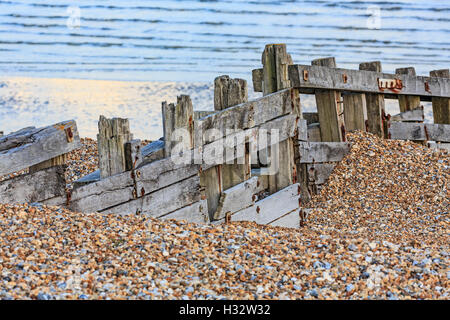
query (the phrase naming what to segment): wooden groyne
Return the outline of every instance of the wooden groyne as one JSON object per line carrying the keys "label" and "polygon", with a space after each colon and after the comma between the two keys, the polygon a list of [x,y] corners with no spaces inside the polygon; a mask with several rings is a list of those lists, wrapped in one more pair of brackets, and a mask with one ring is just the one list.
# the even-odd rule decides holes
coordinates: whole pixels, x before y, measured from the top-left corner
{"label": "wooden groyne", "polygon": [[[347,153],[350,146],[345,140],[346,132],[357,130],[367,131],[387,139],[413,140],[437,148],[449,148],[450,136],[450,79],[448,70],[432,71],[429,77],[416,76],[413,67],[397,69],[395,74],[382,73],[380,61],[361,63],[358,70],[339,69],[333,57],[312,60],[311,66],[294,64],[284,45],[267,45],[262,55],[262,68],[252,70],[254,90],[262,92],[263,97],[248,102],[247,81],[223,76],[214,80],[214,111],[194,111],[190,97],[182,94],[175,103],[162,102],[162,108],[164,137],[142,148],[140,140],[134,139],[127,119],[100,117],[98,138],[99,170],[74,182],[72,191],[66,192],[63,171],[64,155],[80,146],[76,124],[72,121],[40,129],[29,128],[0,138],[0,175],[30,168],[28,174],[0,182],[0,202],[41,202],[45,204],[65,206],[75,211],[115,214],[141,214],[163,219],[181,219],[202,223],[224,223],[230,221],[254,221],[261,224],[294,227],[300,226],[304,217],[302,206],[321,189],[336,165]],[[314,94],[316,99],[317,113],[302,113],[300,94]],[[394,115],[385,114],[384,99],[398,99],[401,113]],[[432,101],[434,123],[425,123],[421,101]]]}

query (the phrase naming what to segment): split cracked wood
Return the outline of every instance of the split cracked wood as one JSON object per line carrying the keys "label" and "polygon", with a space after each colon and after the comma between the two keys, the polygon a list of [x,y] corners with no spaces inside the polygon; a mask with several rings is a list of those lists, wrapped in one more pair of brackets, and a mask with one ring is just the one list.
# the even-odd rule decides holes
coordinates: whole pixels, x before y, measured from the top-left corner
{"label": "split cracked wood", "polygon": [[65,188],[66,184],[64,172],[64,166],[54,166],[34,173],[31,173],[0,182],[0,203],[11,203],[9,204],[24,203],[41,202],[51,198],[60,197],[65,194]]}
{"label": "split cracked wood", "polygon": [[349,152],[350,148],[350,144],[345,142],[300,142],[299,147],[300,163],[313,163],[336,162],[341,161],[344,156]]}
{"label": "split cracked wood", "polygon": [[408,140],[423,141],[427,141],[450,142],[450,125],[442,124],[414,123],[400,122],[390,122],[389,132],[391,139]]}
{"label": "split cracked wood", "polygon": [[25,169],[31,166],[39,164],[63,154],[67,153],[81,147],[80,139],[75,121],[72,120],[41,128],[28,127],[0,138],[0,176]]}
{"label": "split cracked wood", "polygon": [[101,114],[98,124],[99,132],[97,136],[99,163],[100,175],[102,179],[126,171],[125,149],[124,148],[125,143],[133,139],[133,136],[130,131],[129,121],[128,119],[116,118],[108,119]]}

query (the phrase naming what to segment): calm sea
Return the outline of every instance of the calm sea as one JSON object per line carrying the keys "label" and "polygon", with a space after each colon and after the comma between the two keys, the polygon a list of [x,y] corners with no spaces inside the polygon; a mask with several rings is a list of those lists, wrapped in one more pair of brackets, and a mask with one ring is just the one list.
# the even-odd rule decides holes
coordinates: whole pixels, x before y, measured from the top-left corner
{"label": "calm sea", "polygon": [[[312,59],[327,56],[335,56],[339,67],[356,68],[361,61],[382,60],[384,71],[393,72],[398,67],[415,66],[417,73],[427,75],[430,70],[450,67],[450,0],[402,1],[318,1],[167,0],[163,1],[87,0],[72,1],[64,0],[0,0],[0,131],[8,133],[26,126],[42,126],[70,119],[76,119],[81,136],[96,137],[99,114],[130,118],[131,128],[136,137],[156,139],[162,135],[161,101],[175,102],[178,94],[191,94],[195,109],[212,110],[213,106],[212,80],[218,75],[225,74],[250,80],[252,69],[260,67],[261,53],[266,43],[286,43],[295,63],[309,64]],[[304,110],[314,110],[314,98],[302,99]],[[430,106],[426,106],[426,120],[432,119]],[[395,114],[398,106],[391,104],[387,111]],[[250,97],[256,97],[249,88]]]}
{"label": "calm sea", "polygon": [[360,61],[381,60],[385,71],[393,71],[396,67],[414,65],[418,73],[427,74],[430,69],[450,67],[450,0],[402,1],[329,1],[325,0],[297,1],[187,0],[143,1],[99,0],[79,1],[57,0],[1,0],[0,5],[0,74],[40,77],[127,80],[210,81],[219,74],[228,74],[249,79],[251,69],[259,66],[261,53],[266,43],[286,43],[295,63],[310,63],[312,58],[334,55],[340,67],[355,67]]}

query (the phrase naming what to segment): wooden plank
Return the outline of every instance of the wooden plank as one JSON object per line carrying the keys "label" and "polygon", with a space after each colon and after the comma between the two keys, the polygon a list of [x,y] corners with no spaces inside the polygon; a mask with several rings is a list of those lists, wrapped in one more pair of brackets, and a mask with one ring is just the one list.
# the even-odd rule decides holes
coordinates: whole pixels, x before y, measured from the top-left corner
{"label": "wooden plank", "polygon": [[257,193],[263,190],[267,187],[267,180],[262,177],[254,176],[248,180],[241,183],[233,187],[222,192],[220,196],[218,207],[213,216],[214,220],[219,220],[225,218],[226,214],[232,214],[236,212],[246,208],[254,204],[257,199]]}
{"label": "wooden plank", "polygon": [[71,120],[50,126],[41,128],[25,128],[19,131],[0,138],[0,176],[19,171],[69,152],[81,147],[80,139],[75,121]]}
{"label": "wooden plank", "polygon": [[448,150],[450,151],[450,143],[444,143],[428,142],[427,144],[429,148],[433,149]]}
{"label": "wooden plank", "polygon": [[199,201],[161,217],[158,219],[165,220],[171,219],[178,220],[182,220],[186,221],[190,223],[209,223],[209,218],[207,210],[207,200],[201,200]]}
{"label": "wooden plank", "polygon": [[[164,134],[165,150],[165,157],[169,157],[172,153],[172,149],[182,141],[184,144],[182,150],[188,150],[194,148],[194,132],[193,134],[194,127],[193,120],[194,118],[192,102],[188,95],[182,95],[177,97],[177,104],[167,104],[167,102],[162,103],[163,130]],[[183,134],[180,136],[182,132],[178,129],[184,129],[187,136]]]}
{"label": "wooden plank", "polygon": [[[420,96],[422,101],[430,101],[432,97],[441,97],[450,98],[450,79],[419,76],[389,74],[385,73],[361,70],[356,70],[303,65],[289,65],[289,78],[293,87],[298,88],[301,93],[314,93],[315,89],[324,89],[367,93],[390,94],[397,99],[397,95],[415,95]],[[397,90],[383,89],[379,87],[378,79],[396,79],[401,80],[403,86],[401,90]],[[304,71],[308,75],[305,80],[304,75]]]}
{"label": "wooden plank", "polygon": [[390,123],[389,134],[391,139],[406,140],[425,141],[429,141],[450,142],[450,125],[442,124],[415,123],[401,122],[394,122],[396,121]]}
{"label": "wooden plank", "polygon": [[[367,125],[366,130],[380,137],[387,137],[386,130],[387,132],[387,125],[384,118],[385,112],[385,106],[384,95],[380,94],[367,93],[365,94],[366,98],[367,120]],[[379,61],[369,62],[361,63],[359,67],[361,70],[379,73],[381,73],[382,69],[381,62]]]}
{"label": "wooden plank", "polygon": [[[434,123],[439,124],[450,124],[450,100],[447,94],[447,98],[443,98],[433,97],[432,102],[433,113]],[[450,73],[449,69],[443,69],[441,70],[435,70],[430,72],[431,79],[439,81],[443,79],[450,82]]]}
{"label": "wooden plank", "polygon": [[39,202],[52,198],[62,196],[65,194],[65,190],[66,184],[64,172],[64,166],[54,166],[34,173],[18,176],[14,178],[0,182],[0,203],[10,203],[8,204]]}
{"label": "wooden plank", "polygon": [[165,143],[163,138],[160,139],[152,142],[143,147],[142,146],[142,151],[143,163],[147,163],[164,158]]}
{"label": "wooden plank", "polygon": [[307,141],[312,142],[320,142],[322,141],[320,133],[320,123],[315,123],[308,125],[307,129],[308,139]]}
{"label": "wooden plank", "polygon": [[317,163],[313,164],[307,164],[309,182],[312,182],[319,185],[322,184],[326,183],[328,179],[335,167],[336,167],[337,163]]}
{"label": "wooden plank", "polygon": [[220,196],[223,190],[222,179],[222,166],[223,165],[219,164],[201,172],[200,175],[200,184],[204,192],[208,207],[208,213],[211,220],[218,207],[219,206]]}
{"label": "wooden plank", "polygon": [[40,163],[32,166],[29,169],[29,173],[33,173],[44,169],[49,168],[54,166],[63,165],[67,162],[68,154],[64,154],[59,156],[58,156]]}
{"label": "wooden plank", "polygon": [[124,148],[125,143],[133,139],[133,136],[130,132],[129,119],[116,118],[108,119],[101,114],[98,123],[99,132],[97,138],[99,162],[100,175],[102,179],[126,171],[125,149]]}
{"label": "wooden plank", "polygon": [[344,156],[349,152],[350,148],[350,144],[343,142],[300,142],[299,145],[300,163],[315,163],[332,162],[336,162],[341,161]]}
{"label": "wooden plank", "polygon": [[265,198],[257,202],[252,206],[230,216],[230,221],[253,221],[259,224],[267,224],[288,213],[299,208],[299,184],[296,183]]}
{"label": "wooden plank", "polygon": [[347,131],[353,131],[357,130],[366,131],[367,109],[366,102],[366,98],[365,94],[353,93],[343,95],[344,111],[345,127]]}
{"label": "wooden plank", "polygon": [[[214,106],[215,110],[220,111],[228,108],[248,101],[247,82],[242,79],[231,79],[229,76],[225,75],[216,78],[214,82]],[[249,160],[249,157],[244,155],[243,159],[235,159],[233,164],[223,164],[221,169],[222,179],[222,188],[227,189],[244,181],[249,177],[249,169],[250,163],[245,159]],[[248,152],[246,149],[244,152]]]}
{"label": "wooden plank", "polygon": [[410,110],[391,116],[391,121],[410,122],[423,122],[424,120],[424,111],[422,106],[421,108]]}
{"label": "wooden plank", "polygon": [[[412,110],[420,108],[421,105],[420,96],[399,95],[398,98],[400,110],[401,113]],[[412,76],[416,76],[415,68],[413,67],[407,67],[405,68],[400,68],[396,69],[396,74],[404,74]]]}
{"label": "wooden plank", "polygon": [[207,137],[208,130],[213,129],[217,130],[222,136],[226,134],[226,129],[243,130],[259,126],[271,120],[292,112],[294,107],[291,97],[291,89],[287,89],[235,106],[231,107],[201,119],[195,122],[196,127],[195,132],[196,137],[195,142],[196,147],[218,139]]}
{"label": "wooden plank", "polygon": [[145,195],[145,196],[111,208],[100,210],[103,213],[112,213],[124,215],[133,214],[141,214],[157,218],[185,207],[201,200],[200,185],[200,180],[198,175],[179,182]]}
{"label": "wooden plank", "polygon": [[[343,106],[341,100],[341,95],[339,91],[333,90],[316,90],[315,93],[316,104],[318,112],[322,141],[333,142],[340,142],[345,140],[345,124],[343,116]],[[312,66],[325,66],[329,68],[336,68],[335,57],[325,58],[317,59],[312,61]]]}
{"label": "wooden plank", "polygon": [[298,132],[297,139],[300,141],[308,141],[308,129],[307,120],[303,119],[298,119]]}
{"label": "wooden plank", "polygon": [[300,211],[301,210],[297,209],[269,223],[270,226],[278,227],[295,228],[300,228]]}

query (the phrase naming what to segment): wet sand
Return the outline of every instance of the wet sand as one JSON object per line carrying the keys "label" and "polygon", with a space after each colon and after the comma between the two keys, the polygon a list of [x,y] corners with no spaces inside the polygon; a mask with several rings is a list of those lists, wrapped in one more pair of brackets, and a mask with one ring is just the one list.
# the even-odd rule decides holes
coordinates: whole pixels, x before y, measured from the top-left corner
{"label": "wet sand", "polygon": [[[6,134],[28,126],[44,126],[71,119],[76,120],[81,137],[87,137],[96,139],[98,118],[101,114],[107,117],[118,117],[129,118],[131,129],[136,138],[154,140],[162,137],[161,106],[162,101],[175,102],[177,95],[185,94],[190,95],[193,102],[194,110],[213,110],[213,82],[187,82],[125,81],[93,80],[42,78],[8,77],[10,78],[0,78],[0,130]],[[302,95],[301,99],[303,111],[307,112],[316,111],[314,95]],[[392,115],[399,112],[397,100],[386,100],[386,111]],[[430,103],[424,103],[426,121],[432,121],[432,112]],[[249,84],[249,99],[260,97],[262,93],[254,93],[250,82]]]}

